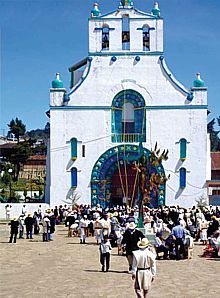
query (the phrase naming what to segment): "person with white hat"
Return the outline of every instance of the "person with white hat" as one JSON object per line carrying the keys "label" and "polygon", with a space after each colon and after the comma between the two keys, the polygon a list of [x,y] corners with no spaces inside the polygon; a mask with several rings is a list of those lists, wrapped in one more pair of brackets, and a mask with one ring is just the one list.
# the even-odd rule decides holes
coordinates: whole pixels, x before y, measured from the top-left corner
{"label": "person with white hat", "polygon": [[132,272],[132,279],[136,281],[135,282],[134,286],[137,297],[141,298],[144,297],[144,298],[148,297],[148,294],[151,284],[153,281],[156,274],[156,257],[154,253],[153,255],[153,252],[149,250],[148,245],[149,247],[149,242],[147,238],[143,238],[142,240],[137,243],[139,250],[133,251],[133,255]]}
{"label": "person with white hat", "polygon": [[122,245],[125,244],[126,256],[128,261],[129,267],[128,273],[132,273],[131,269],[132,269],[133,256],[132,252],[139,249],[137,245],[138,241],[145,237],[144,236],[142,232],[136,229],[136,226],[134,222],[132,222],[128,224],[128,227],[125,232],[123,236],[122,243]]}

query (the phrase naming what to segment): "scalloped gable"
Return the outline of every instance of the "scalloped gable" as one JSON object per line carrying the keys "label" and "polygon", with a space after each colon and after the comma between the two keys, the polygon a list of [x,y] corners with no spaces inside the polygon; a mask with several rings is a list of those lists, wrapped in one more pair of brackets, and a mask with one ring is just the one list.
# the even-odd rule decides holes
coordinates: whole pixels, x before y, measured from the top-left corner
{"label": "scalloped gable", "polygon": [[125,14],[129,14],[130,19],[131,18],[135,18],[139,19],[142,18],[144,19],[149,18],[153,19],[158,18],[153,15],[152,14],[143,12],[135,8],[130,9],[128,8],[121,8],[109,13],[103,15],[98,18],[104,19],[113,18],[123,18],[121,17]]}

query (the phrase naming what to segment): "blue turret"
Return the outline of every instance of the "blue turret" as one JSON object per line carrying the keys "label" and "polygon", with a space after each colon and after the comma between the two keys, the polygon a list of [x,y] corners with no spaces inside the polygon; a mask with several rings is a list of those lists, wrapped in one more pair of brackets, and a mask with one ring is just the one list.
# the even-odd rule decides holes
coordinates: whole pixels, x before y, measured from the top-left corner
{"label": "blue turret", "polygon": [[152,14],[155,16],[159,17],[160,15],[160,11],[159,7],[158,2],[155,2],[154,4],[154,8],[152,10]]}
{"label": "blue turret", "polygon": [[201,73],[197,73],[197,79],[193,82],[193,86],[197,88],[200,88],[205,87],[205,82],[201,79],[200,74]]}
{"label": "blue turret", "polygon": [[91,16],[92,18],[101,16],[101,13],[98,7],[99,6],[98,3],[94,3],[94,6],[92,10],[91,11]]}
{"label": "blue turret", "polygon": [[52,88],[63,88],[63,83],[61,79],[60,81],[60,74],[58,73],[56,73],[56,79],[52,81]]}

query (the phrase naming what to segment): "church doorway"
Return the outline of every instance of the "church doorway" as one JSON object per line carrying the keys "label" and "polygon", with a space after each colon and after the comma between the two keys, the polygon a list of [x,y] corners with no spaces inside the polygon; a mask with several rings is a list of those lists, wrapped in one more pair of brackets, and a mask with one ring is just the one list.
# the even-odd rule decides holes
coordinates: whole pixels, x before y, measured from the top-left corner
{"label": "church doorway", "polygon": [[[138,179],[137,170],[134,170],[134,163],[137,162],[142,154],[147,161],[147,168],[146,172],[152,177],[152,173],[155,177],[165,175],[163,167],[161,163],[157,161],[157,165],[151,163],[152,155],[151,151],[142,147],[142,153],[140,153],[140,147],[136,145],[126,144],[111,148],[102,154],[96,162],[91,173],[91,204],[94,208],[99,203],[103,208],[108,207],[114,207],[125,203],[131,206],[137,205],[138,201],[138,193],[140,190]],[[165,204],[165,187],[166,183],[161,183],[157,189],[153,189],[148,195],[153,207],[157,207]],[[146,183],[145,187],[147,188],[150,180],[146,179]]]}
{"label": "church doorway", "polygon": [[128,165],[123,163],[122,166],[120,163],[120,168],[116,168],[112,176],[111,183],[111,201],[113,206],[117,205],[128,204],[132,206],[136,204],[138,200],[138,181],[137,177],[136,172],[132,165]]}

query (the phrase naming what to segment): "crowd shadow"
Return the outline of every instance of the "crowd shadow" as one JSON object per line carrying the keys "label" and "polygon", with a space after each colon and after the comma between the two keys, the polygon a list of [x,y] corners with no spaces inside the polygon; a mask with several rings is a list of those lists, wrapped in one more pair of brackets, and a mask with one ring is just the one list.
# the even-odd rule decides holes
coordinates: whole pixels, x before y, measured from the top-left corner
{"label": "crowd shadow", "polygon": [[[126,271],[112,270],[111,269],[107,272],[110,273],[115,273],[124,274],[128,274],[128,272]],[[89,269],[87,269],[83,271],[88,272],[94,273],[101,272],[103,272],[101,270]]]}
{"label": "crowd shadow", "polygon": [[220,261],[220,257],[216,258],[207,258],[208,261]]}
{"label": "crowd shadow", "polygon": [[81,244],[80,242],[74,243],[76,242],[69,242],[65,244],[71,245],[75,245],[88,246],[97,246],[98,249],[99,246],[95,243],[89,243]]}

